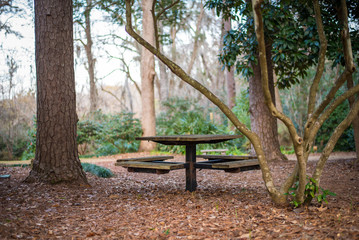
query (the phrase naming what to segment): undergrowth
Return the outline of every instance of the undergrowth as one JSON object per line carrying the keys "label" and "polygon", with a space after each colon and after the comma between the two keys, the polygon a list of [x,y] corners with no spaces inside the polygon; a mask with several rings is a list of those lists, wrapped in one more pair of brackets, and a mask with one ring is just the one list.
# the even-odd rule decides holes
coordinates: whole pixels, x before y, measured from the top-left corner
{"label": "undergrowth", "polygon": [[115,176],[114,175],[110,169],[104,167],[89,163],[81,163],[82,166],[84,171],[87,172],[89,172],[99,177],[104,178],[109,178],[113,176]]}

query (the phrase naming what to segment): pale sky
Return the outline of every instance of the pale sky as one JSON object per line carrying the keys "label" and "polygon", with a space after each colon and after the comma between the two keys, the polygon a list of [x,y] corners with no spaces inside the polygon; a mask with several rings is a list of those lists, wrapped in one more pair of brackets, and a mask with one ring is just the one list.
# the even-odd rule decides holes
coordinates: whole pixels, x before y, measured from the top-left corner
{"label": "pale sky", "polygon": [[[34,36],[34,26],[33,17],[31,9],[26,9],[24,18],[14,16],[10,18],[6,15],[0,16],[1,22],[8,21],[11,25],[13,30],[20,32],[24,38],[19,38],[13,35],[5,35],[2,31],[0,34],[0,43],[3,47],[4,51],[0,55],[0,76],[7,76],[6,56],[9,55],[13,57],[19,66],[15,76],[16,92],[18,92],[22,89],[34,88],[36,83],[35,76],[35,52],[34,47],[35,43]],[[93,52],[96,59],[96,77],[99,79],[98,84],[111,85],[119,85],[125,82],[125,76],[121,71],[115,70],[121,66],[121,61],[114,59],[108,59],[105,50],[118,57],[121,49],[113,46],[103,45],[97,46],[94,38]],[[94,22],[92,28],[92,35],[94,36],[98,34],[103,35],[108,34],[111,28],[124,38],[127,34],[123,28],[107,23],[102,23],[102,17],[99,13],[95,11],[92,16]],[[88,75],[83,63],[75,65],[75,78],[77,92],[82,90],[88,91],[89,87],[88,80]],[[137,80],[140,80],[139,68],[138,64],[131,59],[135,56],[131,53],[127,53],[129,66],[130,64],[132,77]],[[85,53],[82,48],[81,57],[84,58],[86,57]],[[75,50],[78,43],[75,42]],[[75,61],[78,61],[75,54]],[[74,27],[74,31],[79,28]]]}

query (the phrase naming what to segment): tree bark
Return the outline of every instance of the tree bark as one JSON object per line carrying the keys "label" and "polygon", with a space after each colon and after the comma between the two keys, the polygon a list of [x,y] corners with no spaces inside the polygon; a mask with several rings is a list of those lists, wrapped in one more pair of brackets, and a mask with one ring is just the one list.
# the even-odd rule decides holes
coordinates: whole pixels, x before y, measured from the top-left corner
{"label": "tree bark", "polygon": [[[231,110],[235,105],[236,89],[235,85],[234,72],[233,67],[232,66],[230,69],[225,69],[226,78],[227,88],[227,93],[228,105]],[[227,32],[231,30],[231,21],[229,18],[228,20],[224,20],[224,30]]]}
{"label": "tree bark", "polygon": [[[352,122],[352,124],[354,135],[355,146],[357,159],[356,158],[355,164],[359,164],[359,115],[357,115]],[[352,88],[354,86],[353,82],[352,75],[350,75],[347,80],[347,85],[348,89]],[[355,101],[355,96],[353,96],[348,99],[350,106],[351,110],[353,108]]]}
{"label": "tree bark", "polygon": [[87,184],[86,176],[82,169],[78,154],[76,138],[76,125],[78,120],[76,112],[76,99],[74,75],[73,40],[72,0],[66,0],[60,1],[52,0],[35,0],[35,26],[36,56],[37,86],[37,124],[36,151],[32,169],[26,180],[31,182],[37,180],[50,183],[57,183],[61,182]]}
{"label": "tree bark", "polygon": [[[155,122],[154,88],[155,68],[154,55],[144,47],[142,47],[141,62],[141,90],[142,108],[141,125],[142,123],[143,136],[152,136],[156,135]],[[153,4],[153,0],[149,0],[147,1],[142,1],[143,19],[143,35],[144,39],[148,41],[151,45],[155,44],[154,27],[153,16],[151,12]],[[142,151],[153,151],[156,145],[154,142],[142,141],[141,142],[139,150]]]}
{"label": "tree bark", "polygon": [[93,112],[97,110],[98,96],[95,77],[95,59],[93,58],[92,47],[93,44],[91,32],[91,20],[90,16],[92,8],[92,0],[87,0],[87,4],[85,12],[85,29],[87,44],[84,45],[88,62],[87,71],[88,71],[90,87],[90,112]]}
{"label": "tree bark", "polygon": [[[268,161],[277,160],[286,160],[286,157],[281,153],[280,148],[278,133],[277,119],[270,112],[265,100],[264,94],[261,83],[261,70],[260,65],[254,64],[252,65],[253,71],[253,75],[249,81],[249,97],[250,107],[251,129],[260,137],[265,154]],[[268,45],[270,46],[266,46],[267,63],[268,73],[268,80],[269,88],[272,99],[275,99],[275,94],[273,76],[273,69],[270,51],[272,46]]]}

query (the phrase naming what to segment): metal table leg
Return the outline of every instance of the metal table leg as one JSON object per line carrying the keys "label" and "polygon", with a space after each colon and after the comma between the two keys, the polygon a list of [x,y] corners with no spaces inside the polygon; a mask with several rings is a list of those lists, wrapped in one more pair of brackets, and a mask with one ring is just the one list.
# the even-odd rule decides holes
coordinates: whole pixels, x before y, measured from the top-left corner
{"label": "metal table leg", "polygon": [[186,190],[190,191],[191,192],[195,191],[197,186],[196,175],[196,170],[195,166],[196,158],[196,145],[194,144],[190,145],[186,145],[186,163],[188,163],[188,167],[186,169]]}

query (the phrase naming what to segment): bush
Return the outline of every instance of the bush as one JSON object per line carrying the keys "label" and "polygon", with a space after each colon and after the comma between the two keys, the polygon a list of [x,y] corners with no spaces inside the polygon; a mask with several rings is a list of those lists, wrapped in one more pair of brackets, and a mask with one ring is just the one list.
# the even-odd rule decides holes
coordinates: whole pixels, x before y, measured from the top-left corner
{"label": "bush", "polygon": [[[181,98],[171,98],[163,103],[164,111],[160,113],[156,120],[157,130],[158,135],[174,135],[197,134],[226,134],[226,126],[220,126],[211,121],[205,116],[207,115],[205,109],[192,101]],[[184,146],[170,146],[158,144],[158,149],[161,151],[179,153],[184,153],[185,149]],[[233,140],[228,142],[208,145],[206,144],[197,145],[197,150],[212,148],[225,148],[233,144]]]}
{"label": "bush", "polygon": [[113,144],[107,142],[100,145],[99,146],[95,151],[95,152],[97,156],[101,156],[114,155],[119,153],[119,149]]}
{"label": "bush", "polygon": [[[87,119],[79,121],[77,127],[77,141],[79,145],[79,153],[88,155],[95,153],[102,156],[120,153],[131,152],[137,151],[139,146],[139,141],[135,141],[135,137],[140,136],[142,132],[140,122],[138,119],[134,118],[134,114],[125,112],[117,114],[104,114],[99,110]],[[34,158],[35,154],[36,138],[36,121],[34,121],[34,125],[28,132],[29,141],[27,144],[27,148],[23,153],[21,159],[24,160]]]}
{"label": "bush", "polygon": [[32,159],[35,157],[36,139],[36,120],[34,117],[32,127],[28,130],[27,137],[27,146],[25,150],[22,154],[20,159],[23,160],[27,160]]}
{"label": "bush", "polygon": [[[349,105],[347,101],[346,101],[337,107],[331,115],[324,123],[321,128],[318,132],[316,139],[316,143],[319,150],[323,150],[330,137],[334,131],[334,130],[347,115],[349,111]],[[345,130],[335,146],[333,151],[355,151],[355,146],[354,135],[352,126],[351,126]]]}
{"label": "bush", "polygon": [[[101,112],[97,112],[95,116],[94,115],[94,120],[100,123],[101,129],[95,141],[97,145],[102,146],[96,150],[97,154],[106,155],[107,152],[114,152],[118,153],[133,152],[137,151],[139,147],[139,141],[134,139],[142,134],[141,124],[138,118],[134,118],[134,113],[123,112],[118,114],[110,115],[101,114]],[[117,151],[113,150],[117,147]],[[108,146],[112,144],[112,147]]]}
{"label": "bush", "polygon": [[104,167],[89,163],[81,163],[82,167],[85,172],[89,172],[99,177],[105,178],[109,178],[113,176],[115,176],[114,175],[111,170],[108,169]]}

